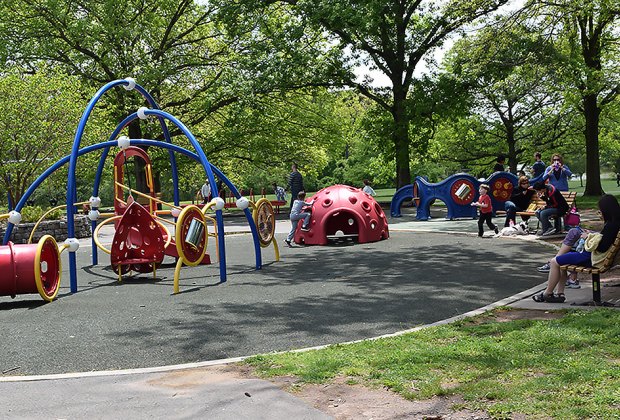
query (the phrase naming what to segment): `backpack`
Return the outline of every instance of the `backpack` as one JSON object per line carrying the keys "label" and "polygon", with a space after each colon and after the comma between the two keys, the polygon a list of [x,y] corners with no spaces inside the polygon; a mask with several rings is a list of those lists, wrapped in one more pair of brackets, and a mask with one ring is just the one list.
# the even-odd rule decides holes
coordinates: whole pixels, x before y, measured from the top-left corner
{"label": "backpack", "polygon": [[564,219],[564,225],[568,227],[575,227],[579,226],[580,222],[580,215],[575,205],[573,205],[569,211],[565,214]]}

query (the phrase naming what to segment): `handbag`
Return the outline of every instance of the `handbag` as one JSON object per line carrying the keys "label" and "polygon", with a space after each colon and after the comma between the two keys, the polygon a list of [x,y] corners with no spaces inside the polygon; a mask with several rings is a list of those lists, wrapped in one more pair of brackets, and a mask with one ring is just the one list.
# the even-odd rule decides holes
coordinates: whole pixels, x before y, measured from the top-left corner
{"label": "handbag", "polygon": [[579,226],[580,222],[580,215],[578,212],[577,208],[573,205],[569,211],[564,217],[564,225],[567,226],[571,227],[575,227]]}

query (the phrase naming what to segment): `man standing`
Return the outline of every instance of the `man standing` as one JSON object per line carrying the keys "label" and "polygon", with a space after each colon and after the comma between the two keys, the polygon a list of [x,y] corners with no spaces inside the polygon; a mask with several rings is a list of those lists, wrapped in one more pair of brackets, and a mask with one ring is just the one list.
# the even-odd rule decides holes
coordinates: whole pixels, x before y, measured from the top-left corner
{"label": "man standing", "polygon": [[536,151],[535,156],[535,162],[532,166],[533,176],[533,178],[536,178],[540,176],[545,172],[546,166],[542,160],[541,159],[541,153]]}
{"label": "man standing", "polygon": [[291,193],[290,207],[292,210],[293,203],[297,198],[298,193],[304,190],[303,179],[302,175],[298,172],[298,168],[296,164],[292,164],[291,170],[293,171],[289,174],[288,184],[288,188]]}
{"label": "man standing", "polygon": [[211,191],[210,185],[208,179],[207,179],[200,189],[200,193],[202,197],[203,201],[203,204],[206,204],[208,202]]}

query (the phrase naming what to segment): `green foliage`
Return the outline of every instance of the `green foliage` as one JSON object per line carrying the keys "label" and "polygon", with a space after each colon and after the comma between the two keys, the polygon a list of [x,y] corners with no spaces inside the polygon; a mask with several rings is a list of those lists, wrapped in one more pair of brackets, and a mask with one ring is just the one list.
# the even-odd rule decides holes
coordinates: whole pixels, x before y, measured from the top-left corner
{"label": "green foliage", "polygon": [[475,116],[463,117],[453,122],[451,145],[448,149],[452,158],[476,172],[489,173],[496,156],[502,154],[507,155],[509,168],[515,173],[520,162],[528,162],[535,151],[553,149],[560,144],[566,145],[570,138],[567,133],[571,127],[573,111],[564,105],[562,84],[558,76],[558,54],[553,45],[537,32],[512,17],[506,17],[477,32],[475,36],[461,39],[450,51],[445,64],[457,85],[467,86],[471,100],[471,111]]}
{"label": "green foliage", "polygon": [[[382,137],[382,143],[389,137],[393,146],[393,156],[396,162],[396,186],[400,187],[411,182],[409,161],[411,144],[410,131],[411,114],[407,108],[410,93],[414,91],[414,71],[422,58],[428,53],[441,46],[447,36],[456,30],[504,4],[507,0],[452,0],[439,5],[416,2],[400,3],[387,3],[378,0],[362,2],[321,0],[302,0],[293,2],[284,2],[291,4],[291,10],[302,19],[330,32],[338,42],[337,46],[351,57],[349,65],[364,64],[387,75],[393,85],[391,89],[373,87],[368,79],[358,83],[350,74],[347,83],[357,87],[360,92],[375,102],[391,116],[388,136]],[[423,151],[427,139],[421,136],[415,140]],[[419,101],[413,101],[409,104],[414,115],[421,115],[413,107]]]}
{"label": "green foliage", "polygon": [[620,356],[620,311],[600,309],[595,311],[569,311],[563,319],[543,321],[521,320],[495,323],[493,313],[443,326],[425,329],[401,336],[346,345],[336,345],[317,351],[256,356],[245,361],[257,368],[259,373],[267,377],[293,375],[308,383],[328,383],[340,376],[366,385],[387,387],[409,399],[427,399],[437,395],[461,395],[464,399],[463,407],[473,410],[486,410],[492,417],[505,418],[518,414],[534,417],[569,418],[611,418],[617,414],[618,390],[620,386],[620,372],[617,361]]}
{"label": "green foliage", "polygon": [[[20,212],[22,217],[22,223],[33,223],[39,221],[44,214],[49,210],[40,206],[24,206]],[[58,209],[51,212],[46,215],[45,220],[57,220],[61,218],[64,213],[62,209]]]}
{"label": "green foliage", "polygon": [[620,20],[620,3],[606,0],[587,0],[583,2],[569,1],[551,3],[530,1],[528,5],[530,20],[536,28],[556,44],[556,49],[562,52],[561,62],[562,78],[566,86],[565,96],[579,110],[584,122],[584,141],[587,163],[586,192],[590,195],[599,195],[602,191],[600,179],[599,137],[601,113],[617,99],[619,93],[620,77],[618,57],[620,53],[620,34],[617,29],[617,24]]}
{"label": "green foliage", "polygon": [[12,69],[0,77],[0,125],[3,135],[3,144],[0,150],[0,179],[15,204],[34,180],[41,174],[42,170],[56,162],[60,158],[69,153],[75,131],[82,109],[82,91],[79,81],[56,71],[46,70],[30,75],[23,74],[19,69]]}

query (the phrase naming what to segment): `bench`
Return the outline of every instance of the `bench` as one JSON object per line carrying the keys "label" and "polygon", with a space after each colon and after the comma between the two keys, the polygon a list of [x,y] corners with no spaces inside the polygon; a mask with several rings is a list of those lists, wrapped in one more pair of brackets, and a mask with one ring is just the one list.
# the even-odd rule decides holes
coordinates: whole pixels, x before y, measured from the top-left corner
{"label": "bench", "polygon": [[[544,209],[547,203],[535,194],[534,194],[531,199],[530,203],[528,207],[525,211],[520,211],[516,212],[516,215],[528,217],[536,216],[536,211]],[[569,209],[573,207],[575,203],[577,193],[574,191],[562,191],[561,193],[564,197],[568,205]]]}
{"label": "bench", "polygon": [[608,271],[620,265],[620,239],[620,232],[619,232],[607,255],[607,256],[603,262],[603,266],[599,268],[595,267],[585,267],[573,265],[566,265],[560,266],[560,269],[564,271],[575,271],[583,273],[590,274],[592,279],[593,303],[594,306],[602,305],[603,306],[614,306],[613,304],[601,302],[600,278],[600,274]]}

